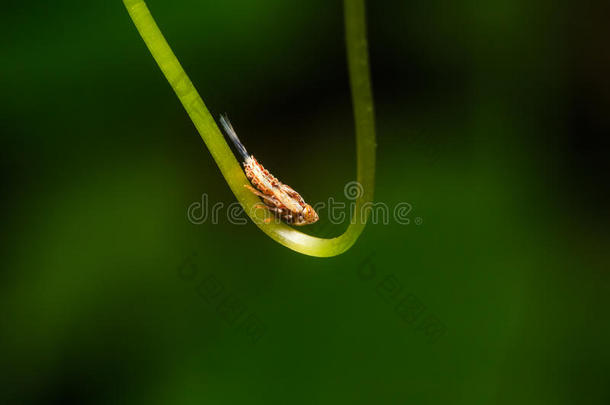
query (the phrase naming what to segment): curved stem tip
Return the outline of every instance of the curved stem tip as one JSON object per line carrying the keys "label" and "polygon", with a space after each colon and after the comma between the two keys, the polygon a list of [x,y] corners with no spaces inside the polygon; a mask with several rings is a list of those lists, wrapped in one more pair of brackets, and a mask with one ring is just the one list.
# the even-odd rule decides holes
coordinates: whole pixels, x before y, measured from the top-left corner
{"label": "curved stem tip", "polygon": [[356,241],[365,227],[370,211],[362,208],[373,200],[375,169],[375,151],[376,147],[373,102],[370,82],[369,63],[366,35],[365,10],[364,0],[344,0],[347,55],[355,121],[357,150],[357,180],[360,185],[351,222],[346,231],[338,237],[327,239],[310,236],[285,224],[274,221],[265,224],[264,220],[271,215],[265,210],[248,209],[260,203],[259,199],[243,186],[249,182],[209,111],[168,44],[143,0],[123,0],[130,16],[151,53],[183,105],[217,164],[227,183],[246,212],[259,228],[278,243],[303,254],[320,257],[329,257],[338,255],[349,249]]}

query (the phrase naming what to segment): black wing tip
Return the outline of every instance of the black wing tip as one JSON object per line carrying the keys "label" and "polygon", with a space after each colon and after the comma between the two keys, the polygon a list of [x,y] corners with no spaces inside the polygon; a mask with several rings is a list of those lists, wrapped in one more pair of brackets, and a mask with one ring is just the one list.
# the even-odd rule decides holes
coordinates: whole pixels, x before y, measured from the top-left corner
{"label": "black wing tip", "polygon": [[219,115],[219,119],[224,125],[224,123],[228,123],[228,115],[226,113],[222,113]]}
{"label": "black wing tip", "polygon": [[226,113],[220,115],[220,120],[221,124],[224,129],[227,136],[232,142],[244,160],[249,157],[248,153],[246,149],[239,139],[231,123],[230,122]]}

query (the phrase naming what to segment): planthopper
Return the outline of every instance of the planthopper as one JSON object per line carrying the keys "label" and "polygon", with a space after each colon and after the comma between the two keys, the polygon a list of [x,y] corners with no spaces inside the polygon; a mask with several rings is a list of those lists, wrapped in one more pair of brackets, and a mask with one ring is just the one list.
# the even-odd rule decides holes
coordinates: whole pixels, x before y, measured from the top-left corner
{"label": "planthopper", "polygon": [[[249,155],[246,149],[239,139],[234,129],[226,115],[220,115],[220,121],[227,135],[232,141],[243,160],[242,162],[246,176],[252,185],[243,185],[253,193],[261,198],[265,207],[277,217],[289,224],[300,226],[315,223],[320,218],[312,207],[304,201],[300,194],[287,185],[283,184],[259,163],[253,155]],[[270,217],[265,221],[270,223]]]}

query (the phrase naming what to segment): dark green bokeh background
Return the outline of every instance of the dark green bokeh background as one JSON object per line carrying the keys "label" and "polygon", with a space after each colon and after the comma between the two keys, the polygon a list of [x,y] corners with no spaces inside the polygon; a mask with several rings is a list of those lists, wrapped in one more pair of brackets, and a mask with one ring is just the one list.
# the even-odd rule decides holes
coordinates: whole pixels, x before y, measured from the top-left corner
{"label": "dark green bokeh background", "polygon": [[[211,203],[235,201],[199,136],[142,42],[120,1],[4,1],[0,12],[2,144],[2,268],[0,279],[0,403],[287,404],[478,404],[501,403],[606,404],[610,402],[608,139],[610,128],[610,12],[607,2],[566,2],[511,0],[442,2],[370,1],[368,5],[371,56],[378,123],[378,166],[376,200],[392,206],[403,200],[413,205],[411,225],[370,225],[354,247],[342,256],[322,260],[297,254],[268,239],[254,225],[190,224],[186,217],[187,207],[207,192]],[[149,8],[213,114],[228,112],[247,146],[277,175],[312,201],[341,198],[344,184],[355,177],[355,153],[340,1],[223,0],[149,1]],[[434,344],[379,296],[377,284],[391,274],[446,326],[446,333]],[[265,324],[266,332],[256,344],[197,293],[198,281],[211,274]],[[309,229],[314,234],[333,237],[345,228],[321,222]],[[197,273],[195,280],[184,280],[179,271],[189,257]],[[373,280],[362,280],[363,265],[377,273]]]}

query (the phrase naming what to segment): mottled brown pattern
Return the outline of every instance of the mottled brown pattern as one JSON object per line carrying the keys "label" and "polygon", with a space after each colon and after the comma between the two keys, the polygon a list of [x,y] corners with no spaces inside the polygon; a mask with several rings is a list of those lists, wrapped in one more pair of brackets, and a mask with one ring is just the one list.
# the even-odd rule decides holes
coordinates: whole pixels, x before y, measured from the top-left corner
{"label": "mottled brown pattern", "polygon": [[301,226],[316,222],[319,218],[317,214],[309,204],[305,203],[304,199],[295,191],[290,187],[282,183],[267,170],[252,156],[244,162],[245,174],[255,188],[250,187],[251,191],[258,195],[263,201],[267,209],[286,222],[290,224]]}
{"label": "mottled brown pattern", "polygon": [[251,191],[262,199],[266,208],[280,218],[286,222],[295,225],[306,225],[316,222],[319,218],[314,209],[308,204],[306,204],[302,197],[295,191],[287,185],[283,184],[266,170],[252,155],[249,155],[246,149],[239,139],[231,123],[226,115],[221,115],[220,122],[230,140],[232,141],[243,160],[244,169],[247,177],[253,186],[245,185]]}

